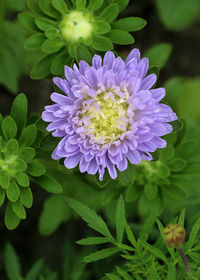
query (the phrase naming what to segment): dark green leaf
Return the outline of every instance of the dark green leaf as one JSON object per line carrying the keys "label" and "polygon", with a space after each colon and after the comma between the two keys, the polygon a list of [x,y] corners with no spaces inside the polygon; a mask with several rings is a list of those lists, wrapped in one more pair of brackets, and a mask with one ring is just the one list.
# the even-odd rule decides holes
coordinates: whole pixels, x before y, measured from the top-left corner
{"label": "dark green leaf", "polygon": [[23,187],[28,187],[29,185],[29,178],[26,173],[20,172],[22,173],[17,173],[15,176],[16,179],[18,184]]}
{"label": "dark green leaf", "polygon": [[11,204],[13,212],[17,215],[15,216],[17,216],[21,219],[25,219],[26,217],[26,213],[23,205],[20,199],[18,200],[14,203]]}
{"label": "dark green leaf", "polygon": [[100,51],[106,51],[111,50],[113,49],[113,45],[111,41],[109,41],[111,40],[103,36],[95,36],[94,38],[94,42],[92,43],[92,47],[97,50]]}
{"label": "dark green leaf", "polygon": [[60,184],[55,179],[51,177],[46,175],[43,175],[39,177],[35,177],[34,180],[37,183],[45,190],[48,192],[58,194],[56,193],[60,193],[62,192],[62,188]]}
{"label": "dark green leaf", "polygon": [[144,56],[149,58],[150,64],[151,65],[156,65],[160,68],[164,67],[165,64],[171,53],[172,49],[172,48],[171,44],[166,43],[162,43],[157,45],[156,45],[149,49],[144,55]]}
{"label": "dark green leaf", "polygon": [[168,271],[166,280],[176,280],[176,269],[174,264],[170,263],[169,263],[168,267]]}
{"label": "dark green leaf", "polygon": [[[19,224],[20,223],[20,219],[17,217],[13,211],[10,203],[8,203],[6,208],[5,215],[5,224],[8,229],[11,230],[15,229]],[[13,280],[15,280],[14,277]]]}
{"label": "dark green leaf", "polygon": [[40,260],[36,261],[29,271],[28,272],[25,278],[25,280],[34,280],[38,279],[39,276],[43,266],[44,262],[41,258]]}
{"label": "dark green leaf", "polygon": [[103,249],[94,253],[89,254],[88,256],[84,257],[83,261],[87,263],[89,263],[95,261],[101,260],[111,256],[119,252],[120,250],[117,248],[109,248],[107,249]]}
{"label": "dark green leaf", "polygon": [[27,38],[25,42],[25,47],[28,48],[32,49],[36,48],[40,48],[42,44],[45,39],[44,35],[40,33],[37,33]]}
{"label": "dark green leaf", "polygon": [[89,237],[82,239],[76,242],[77,244],[82,245],[95,245],[107,243],[110,241],[108,238],[104,237]]}
{"label": "dark green leaf", "polygon": [[109,280],[121,280],[119,277],[111,273],[107,273],[106,275]]}
{"label": "dark green leaf", "polygon": [[31,71],[31,75],[30,73],[32,79],[40,79],[44,78],[50,74],[50,67],[52,60],[55,56],[55,54],[51,54],[44,57],[35,64]]}
{"label": "dark green leaf", "polygon": [[52,4],[57,11],[58,11],[63,15],[65,15],[67,13],[68,9],[66,4],[64,0],[52,0]]}
{"label": "dark green leaf", "polygon": [[166,264],[168,264],[168,260],[167,258],[161,250],[157,248],[152,245],[151,245],[144,241],[140,240],[139,239],[139,243],[146,249],[155,256],[159,259],[163,260]]}
{"label": "dark green leaf", "polygon": [[10,179],[9,174],[5,171],[0,170],[0,186],[5,189],[7,189],[9,185],[10,181]]}
{"label": "dark green leaf", "polygon": [[99,9],[102,5],[104,1],[105,0],[89,0],[89,2],[88,9],[94,12],[95,11]]}
{"label": "dark green leaf", "polygon": [[112,3],[117,3],[119,6],[119,11],[121,11],[125,9],[129,2],[129,0],[113,0]]}
{"label": "dark green leaf", "polygon": [[33,202],[33,197],[31,189],[28,187],[26,188],[21,188],[20,191],[20,198],[22,203],[26,208],[30,208],[32,206]]}
{"label": "dark green leaf", "polygon": [[182,227],[184,227],[185,213],[185,207],[181,212],[181,213],[178,220],[178,224]]}
{"label": "dark green leaf", "polygon": [[3,204],[5,199],[5,190],[0,187],[0,208]]}
{"label": "dark green leaf", "polygon": [[84,9],[86,4],[86,0],[76,0],[76,5],[77,9],[80,9],[78,10]]}
{"label": "dark green leaf", "polygon": [[16,139],[10,139],[6,144],[5,151],[6,153],[6,157],[8,157],[13,154],[16,154],[18,151],[18,143]]}
{"label": "dark green leaf", "polygon": [[157,184],[156,184],[152,182],[147,182],[145,185],[144,189],[144,193],[147,198],[151,200],[151,199],[155,199],[155,196],[156,198],[158,192],[158,188]]}
{"label": "dark green leaf", "polygon": [[11,139],[15,137],[17,132],[17,127],[16,123],[12,117],[8,116],[4,119],[3,118],[2,124],[2,128],[4,135],[7,140]]}
{"label": "dark green leaf", "polygon": [[137,31],[145,27],[146,23],[147,23],[144,19],[137,17],[126,17],[128,18],[123,18],[116,21],[112,23],[112,29],[118,29],[123,30],[129,32]]}
{"label": "dark green leaf", "polygon": [[176,184],[169,184],[171,185],[163,186],[162,190],[168,194],[170,196],[176,199],[180,199],[181,200],[186,198],[186,193],[184,189],[180,186]]}
{"label": "dark green leaf", "polygon": [[63,42],[59,39],[48,39],[44,41],[44,44],[43,42],[41,49],[42,47],[42,50],[48,53],[53,53],[59,51],[63,46]]}
{"label": "dark green leaf", "polygon": [[[67,50],[66,52],[59,54],[61,55],[56,55],[55,57],[52,61],[50,69],[51,71],[54,75],[58,75],[62,76],[64,73],[64,66],[66,65],[70,65],[71,67],[72,58],[68,55]],[[55,145],[55,142],[54,143]]]}
{"label": "dark green leaf", "polygon": [[128,166],[128,167],[125,171],[121,172],[118,172],[118,178],[121,183],[126,186],[131,185],[133,184],[137,176],[136,170],[133,165],[129,163]]}
{"label": "dark green leaf", "polygon": [[106,223],[104,221],[95,211],[91,209],[87,206],[78,201],[71,198],[66,198],[66,200],[70,207],[80,215],[85,222],[93,229],[105,236],[111,240],[113,240],[113,238],[110,232],[107,227]]}
{"label": "dark green leaf", "polygon": [[35,156],[35,150],[33,148],[29,147],[25,147],[21,149],[20,154],[23,160],[24,159],[25,161],[29,161],[32,160]]}
{"label": "dark green leaf", "polygon": [[166,82],[164,86],[165,86],[166,91],[166,95],[165,99],[168,104],[172,106],[175,106],[181,95],[183,91],[184,85],[184,81],[182,77],[180,77],[176,76],[178,77],[173,77]]}
{"label": "dark green leaf", "polygon": [[96,33],[101,35],[106,33],[109,32],[111,28],[109,24],[104,21],[98,20],[100,21],[95,21],[95,31]]}
{"label": "dark green leaf", "polygon": [[29,9],[34,13],[32,14],[41,14],[41,11],[39,7],[38,1],[34,0],[27,0],[27,5]]}
{"label": "dark green leaf", "polygon": [[187,246],[187,249],[191,249],[197,241],[197,237],[200,229],[200,218],[198,218],[196,222],[194,224],[191,232],[190,235],[189,239],[186,246]]}
{"label": "dark green leaf", "polygon": [[134,40],[133,36],[126,31],[120,30],[111,30],[108,34],[108,36],[113,43],[123,45],[130,44],[134,43],[135,40]]}
{"label": "dark green leaf", "polygon": [[108,6],[100,13],[99,18],[100,19],[107,22],[107,23],[111,23],[118,15],[119,11],[119,5],[117,4],[111,4]]}
{"label": "dark green leaf", "polygon": [[43,175],[46,171],[44,165],[39,162],[35,161],[31,161],[28,165],[28,167],[27,172],[32,176],[39,176]]}
{"label": "dark green leaf", "polygon": [[168,165],[173,172],[177,172],[182,170],[186,167],[187,163],[186,161],[181,158],[173,158],[168,164]]}
{"label": "dark green leaf", "polygon": [[52,1],[50,0],[39,0],[39,6],[42,12],[43,12],[49,16],[54,18],[57,19],[58,19],[59,14],[58,13],[54,8],[52,5]]}
{"label": "dark green leaf", "polygon": [[35,140],[37,133],[36,126],[33,124],[32,124],[28,126],[23,129],[21,136],[20,135],[19,142],[20,146],[31,146]]}
{"label": "dark green leaf", "polygon": [[5,247],[4,254],[4,260],[6,272],[9,279],[10,280],[22,280],[20,264],[18,257],[14,249],[10,243],[7,243]]}
{"label": "dark green leaf", "polygon": [[77,59],[78,61],[83,60],[90,64],[91,64],[92,60],[92,55],[90,51],[88,50],[89,49],[83,46],[79,46],[78,48],[77,46]]}
{"label": "dark green leaf", "polygon": [[24,12],[22,14],[21,12],[18,16],[19,22],[26,28],[32,31],[38,30],[38,29],[35,23],[34,18],[30,13]]}
{"label": "dark green leaf", "polygon": [[45,31],[51,28],[57,27],[56,26],[56,22],[55,22],[52,20],[50,20],[44,17],[37,17],[36,19],[35,17],[35,22],[36,24],[39,28],[40,29],[43,31]]}
{"label": "dark green leaf", "polygon": [[15,181],[11,181],[8,188],[6,192],[7,194],[8,199],[12,202],[16,202],[18,200],[20,192],[19,188]]}
{"label": "dark green leaf", "polygon": [[115,221],[116,225],[117,241],[117,242],[121,243],[123,239],[123,235],[125,223],[125,210],[124,201],[122,196],[120,196],[120,197],[117,204],[116,213]]}

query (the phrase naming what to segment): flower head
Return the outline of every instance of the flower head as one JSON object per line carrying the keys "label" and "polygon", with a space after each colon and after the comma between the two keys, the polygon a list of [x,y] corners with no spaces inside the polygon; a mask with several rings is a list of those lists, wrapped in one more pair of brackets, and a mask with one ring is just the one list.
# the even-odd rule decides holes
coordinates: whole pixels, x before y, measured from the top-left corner
{"label": "flower head", "polygon": [[168,246],[173,247],[177,247],[182,244],[185,240],[185,229],[177,224],[169,224],[164,230],[163,232],[165,240]]}
{"label": "flower head", "polygon": [[95,174],[99,171],[99,177],[102,181],[106,167],[112,179],[117,178],[117,173],[116,168],[123,172],[127,167],[129,161],[133,164],[139,164],[142,159],[149,161],[153,159],[150,153],[157,149],[166,147],[166,141],[160,137],[167,134],[172,131],[172,126],[167,123],[177,119],[176,114],[166,105],[158,102],[165,96],[164,88],[151,89],[157,79],[155,74],[146,75],[149,67],[149,63],[147,58],[140,59],[140,53],[138,49],[132,49],[125,62],[119,57],[115,58],[114,54],[110,51],[106,52],[103,62],[99,55],[94,55],[91,67],[85,61],[80,61],[79,68],[74,63],[73,70],[66,65],[65,70],[66,79],[54,78],[54,82],[65,94],[52,93],[51,99],[55,104],[45,107],[42,117],[44,121],[51,122],[46,129],[53,132],[53,136],[62,138],[52,155],[54,159],[65,158],[64,164],[68,168],[73,168],[79,164],[80,171]]}

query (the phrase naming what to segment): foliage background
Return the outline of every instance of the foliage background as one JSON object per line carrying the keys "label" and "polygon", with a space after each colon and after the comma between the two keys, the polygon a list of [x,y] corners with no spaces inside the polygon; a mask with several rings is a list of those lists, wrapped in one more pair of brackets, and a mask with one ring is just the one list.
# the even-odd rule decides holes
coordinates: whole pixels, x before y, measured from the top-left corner
{"label": "foliage background", "polygon": [[[175,15],[177,22],[186,22],[184,26],[180,26],[175,23],[166,23],[166,17],[169,15],[163,14],[163,8],[167,13],[166,3],[171,2],[175,5],[180,1],[152,0],[136,0],[130,1],[129,5],[120,15],[120,17],[131,16],[141,17],[147,21],[146,27],[142,30],[134,34],[135,40],[135,45],[116,47],[125,57],[133,47],[139,48],[143,54],[150,48],[159,43],[169,43],[172,47],[172,52],[164,68],[161,70],[159,80],[157,85],[161,86],[166,83],[168,91],[167,101],[177,110],[178,115],[195,124],[191,132],[198,131],[200,118],[199,104],[200,100],[200,70],[199,66],[200,56],[200,38],[199,34],[200,30],[199,1],[195,0],[193,4],[197,13],[192,11],[187,12],[181,11],[182,19]],[[50,196],[33,184],[32,189],[34,196],[34,203],[32,208],[27,211],[28,219],[24,220],[16,230],[11,232],[6,229],[2,221],[4,209],[0,208],[0,279],[5,279],[5,271],[3,267],[3,252],[5,244],[8,240],[12,243],[16,250],[22,263],[22,271],[25,273],[34,262],[42,257],[52,270],[61,270],[63,261],[63,251],[69,250],[71,253],[73,249],[69,243],[73,244],[78,253],[75,253],[76,264],[80,256],[80,246],[74,244],[76,241],[86,236],[88,229],[84,222],[80,219],[76,220],[72,219],[60,226],[54,233],[49,236],[44,236],[38,233],[38,220],[43,208],[44,200]],[[8,87],[10,85],[3,83],[0,87],[0,110],[3,115],[9,114],[11,105],[16,92],[24,92],[28,98],[29,106],[29,111],[41,114],[45,105],[49,103],[49,96],[53,89],[51,80],[31,80],[28,76],[32,63],[37,55],[37,51],[31,54],[21,46],[17,68],[19,71],[19,86]],[[85,203],[97,209],[103,209],[99,202],[101,189],[94,185],[94,190],[87,189],[87,181],[81,185],[80,179],[76,184],[77,199],[83,197]],[[6,17],[10,24],[16,20],[17,12],[23,9],[24,2],[19,0],[19,7],[13,6],[12,1],[8,1],[9,10],[7,12]],[[103,276],[103,271],[109,271],[112,262],[105,261],[102,270],[95,276],[95,272],[101,264],[88,265],[88,270],[93,273],[90,279],[99,279],[99,275]],[[189,230],[193,221],[199,217],[200,209],[199,203],[193,207],[189,207],[185,214],[191,217],[187,223]],[[23,28],[17,25],[20,30],[21,40],[18,45],[13,39],[13,47],[17,49],[27,35]],[[12,62],[8,62],[8,73],[13,71],[13,66]],[[165,213],[164,219],[166,223],[173,217]],[[133,223],[140,224],[140,218],[136,216]],[[133,201],[130,207],[132,209],[136,208]],[[40,231],[44,233],[46,229],[40,227]],[[110,211],[109,206],[103,215]],[[20,57],[23,57],[23,62],[21,63]],[[188,14],[192,14],[188,20]],[[0,44],[4,40],[1,37]],[[72,214],[66,213],[66,217]],[[111,219],[109,224],[113,225]],[[183,204],[183,208],[188,206]],[[174,214],[178,214],[175,209]],[[184,6],[185,1],[182,0]],[[194,136],[199,140],[198,136]],[[67,257],[71,258],[71,254]],[[187,7],[184,8],[188,11]]]}

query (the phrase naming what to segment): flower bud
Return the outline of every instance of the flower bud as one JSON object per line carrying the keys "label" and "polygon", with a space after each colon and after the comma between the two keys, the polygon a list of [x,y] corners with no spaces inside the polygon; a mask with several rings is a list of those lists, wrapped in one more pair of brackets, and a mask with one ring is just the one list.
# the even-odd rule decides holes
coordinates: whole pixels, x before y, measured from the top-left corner
{"label": "flower bud", "polygon": [[185,229],[177,224],[169,224],[164,230],[163,232],[164,236],[166,242],[169,247],[177,247],[183,243],[184,243],[185,239],[185,233],[186,235]]}

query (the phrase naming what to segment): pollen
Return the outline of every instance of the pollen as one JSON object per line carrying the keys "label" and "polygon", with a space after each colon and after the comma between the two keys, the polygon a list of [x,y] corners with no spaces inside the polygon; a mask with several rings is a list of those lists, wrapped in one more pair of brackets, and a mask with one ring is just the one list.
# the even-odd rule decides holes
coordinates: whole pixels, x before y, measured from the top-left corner
{"label": "pollen", "polygon": [[91,23],[91,15],[89,14],[85,14],[84,12],[75,10],[66,15],[62,21],[60,26],[61,30],[61,32],[65,40],[69,41],[74,42],[81,38],[86,39],[87,39],[91,36],[93,29],[93,27]]}

